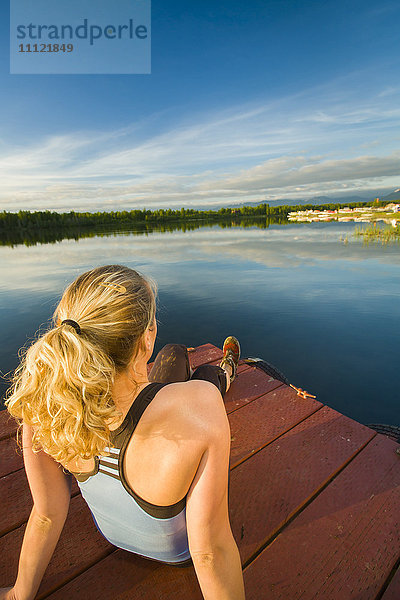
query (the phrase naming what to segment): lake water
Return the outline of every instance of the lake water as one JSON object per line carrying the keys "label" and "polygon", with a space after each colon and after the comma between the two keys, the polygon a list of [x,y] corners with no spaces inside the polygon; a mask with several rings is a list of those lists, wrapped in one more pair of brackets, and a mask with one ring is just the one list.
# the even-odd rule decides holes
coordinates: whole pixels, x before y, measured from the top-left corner
{"label": "lake water", "polygon": [[293,384],[317,395],[318,400],[363,423],[375,422],[400,425],[398,371],[399,367],[400,281],[400,246],[363,245],[362,241],[350,238],[347,244],[340,240],[354,230],[353,223],[312,223],[308,224],[273,225],[266,229],[254,227],[204,227],[193,231],[155,232],[147,235],[121,234],[26,247],[0,247],[1,286],[0,291],[1,335],[0,367],[3,374],[16,367],[18,350],[51,315],[65,286],[80,273],[97,265],[115,263],[125,264],[153,277],[159,285],[159,333],[155,351],[170,341],[194,346],[209,342],[221,347],[225,337],[230,334],[237,336],[242,344],[242,356],[260,356],[283,372]]}

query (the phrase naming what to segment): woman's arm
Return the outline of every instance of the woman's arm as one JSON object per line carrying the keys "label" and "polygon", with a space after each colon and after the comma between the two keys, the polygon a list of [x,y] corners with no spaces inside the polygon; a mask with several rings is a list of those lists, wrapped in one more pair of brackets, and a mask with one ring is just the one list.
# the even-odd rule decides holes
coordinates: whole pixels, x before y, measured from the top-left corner
{"label": "woman's arm", "polygon": [[25,468],[34,504],[26,527],[20,555],[17,580],[9,596],[18,600],[34,600],[45,571],[53,553],[64,525],[69,510],[71,477],[63,473],[62,466],[44,452],[34,453],[32,449],[32,428],[23,424],[23,451]]}
{"label": "woman's arm", "polygon": [[204,424],[204,433],[205,449],[195,477],[188,494],[186,511],[189,546],[191,555],[202,592],[205,600],[244,600],[245,597],[240,555],[230,527],[228,509],[228,484],[230,441],[230,428],[221,395],[216,387],[212,386],[206,391],[203,387],[203,395],[200,399],[200,416]]}

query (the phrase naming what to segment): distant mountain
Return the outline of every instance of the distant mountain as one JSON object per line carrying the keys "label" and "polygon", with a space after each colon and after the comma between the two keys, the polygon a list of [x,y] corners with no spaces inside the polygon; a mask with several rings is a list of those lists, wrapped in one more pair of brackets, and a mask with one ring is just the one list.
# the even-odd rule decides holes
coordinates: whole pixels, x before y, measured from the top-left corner
{"label": "distant mountain", "polygon": [[[345,196],[334,198],[329,197],[325,196],[317,196],[312,198],[300,199],[282,199],[271,201],[265,200],[264,202],[269,204],[271,206],[279,206],[286,205],[290,206],[295,205],[317,205],[335,203],[342,203],[365,202],[371,201],[373,198],[369,197],[353,196]],[[248,202],[240,205],[241,206],[256,206],[260,204],[260,202]]]}
{"label": "distant mountain", "polygon": [[[232,204],[226,205],[226,207],[239,208],[242,206],[257,206],[262,203],[268,204],[272,207],[285,205],[289,206],[302,205],[318,205],[335,203],[333,204],[347,204],[359,202],[371,202],[377,197],[379,197],[381,201],[387,202],[400,201],[400,187],[391,193],[384,195],[387,190],[373,190],[362,195],[353,195],[332,197],[324,196],[318,196],[302,199],[285,198],[276,200],[271,200],[265,199],[264,201],[256,202],[249,202],[237,204]],[[201,208],[206,210],[206,207]]]}
{"label": "distant mountain", "polygon": [[393,202],[400,201],[400,187],[393,192],[387,195],[380,198],[380,200],[384,201],[385,202]]}
{"label": "distant mountain", "polygon": [[369,196],[368,197],[354,196],[348,196],[333,198],[325,196],[318,196],[316,197],[301,199],[286,198],[275,200],[269,200],[267,199],[255,202],[233,203],[221,205],[202,205],[190,206],[186,208],[193,208],[197,210],[217,210],[221,208],[232,208],[251,207],[255,207],[263,203],[268,204],[272,207],[285,205],[289,206],[302,205],[316,205],[334,203],[368,202],[374,199]]}
{"label": "distant mountain", "polygon": [[255,202],[232,203],[221,205],[205,205],[187,206],[184,208],[192,208],[196,210],[217,210],[221,208],[255,207],[263,203],[269,204],[271,207],[287,205],[287,206],[304,205],[343,204],[347,204],[359,202],[371,202],[377,197],[386,202],[400,201],[400,187],[393,192],[386,194],[387,190],[377,189],[370,191],[360,192],[364,195],[353,195],[332,197],[324,196],[317,196],[309,198],[285,198],[274,200],[267,199]]}

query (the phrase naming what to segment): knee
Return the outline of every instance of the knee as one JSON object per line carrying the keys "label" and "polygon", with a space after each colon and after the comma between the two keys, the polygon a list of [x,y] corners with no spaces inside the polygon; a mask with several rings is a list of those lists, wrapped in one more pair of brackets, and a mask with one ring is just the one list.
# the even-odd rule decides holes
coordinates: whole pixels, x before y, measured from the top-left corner
{"label": "knee", "polygon": [[166,345],[160,350],[159,355],[163,361],[167,360],[168,362],[173,361],[180,360],[184,359],[185,361],[188,359],[188,355],[186,346],[179,344],[175,344],[171,343]]}
{"label": "knee", "polygon": [[187,350],[186,346],[185,346],[181,344],[169,343],[164,346],[160,351],[160,352],[170,354],[168,353],[179,352],[184,352],[184,354]]}
{"label": "knee", "polygon": [[214,365],[210,365],[206,364],[205,365],[201,365],[195,369],[192,378],[203,379],[207,379],[211,376],[213,378],[215,378],[216,373],[217,375],[217,370]]}
{"label": "knee", "polygon": [[149,381],[157,381],[163,383],[169,383],[188,380],[190,376],[190,368],[188,354],[186,346],[179,344],[166,344],[157,355],[150,373],[149,376]]}
{"label": "knee", "polygon": [[220,391],[223,397],[226,392],[227,385],[225,371],[221,367],[214,365],[205,364],[198,367],[194,372],[191,378],[194,379],[206,380],[214,384]]}

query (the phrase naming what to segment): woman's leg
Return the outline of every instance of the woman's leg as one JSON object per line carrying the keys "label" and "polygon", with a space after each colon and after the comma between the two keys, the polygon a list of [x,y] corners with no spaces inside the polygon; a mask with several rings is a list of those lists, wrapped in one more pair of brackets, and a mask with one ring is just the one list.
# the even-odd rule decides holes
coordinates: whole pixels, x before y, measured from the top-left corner
{"label": "woman's leg", "polygon": [[149,374],[149,382],[169,383],[187,381],[190,377],[190,367],[187,349],[186,346],[179,344],[167,344],[159,351],[154,362],[151,370]]}
{"label": "woman's leg", "polygon": [[206,364],[198,367],[194,372],[191,379],[204,380],[208,381],[212,383],[217,386],[220,391],[223,398],[229,387],[229,383],[230,379],[229,375],[226,370],[218,366],[210,365]]}
{"label": "woman's leg", "polygon": [[231,371],[231,367],[227,365],[223,368],[212,365],[200,365],[190,377],[190,365],[186,346],[179,344],[167,344],[158,353],[149,374],[149,382],[168,383],[186,381],[190,379],[205,380],[209,381],[217,386],[223,397],[229,388]]}

